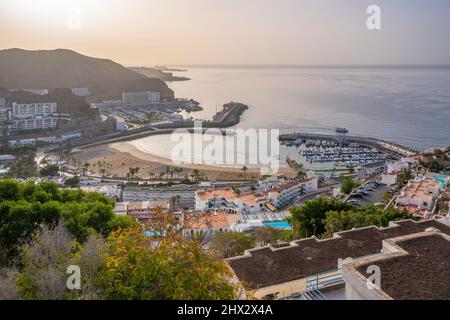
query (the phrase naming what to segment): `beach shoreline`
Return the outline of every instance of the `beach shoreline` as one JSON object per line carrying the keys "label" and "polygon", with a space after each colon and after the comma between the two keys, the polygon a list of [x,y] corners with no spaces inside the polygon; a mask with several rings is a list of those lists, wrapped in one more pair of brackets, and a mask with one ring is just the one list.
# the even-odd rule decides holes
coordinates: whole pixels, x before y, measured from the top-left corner
{"label": "beach shoreline", "polygon": [[[242,167],[235,167],[217,166],[204,164],[182,163],[177,163],[168,158],[163,157],[146,152],[134,145],[128,142],[119,142],[107,145],[107,148],[114,150],[114,151],[122,153],[147,162],[152,163],[169,166],[178,167],[194,170],[200,170],[209,176],[213,173],[226,173],[236,175],[242,175]],[[260,167],[248,167],[246,173],[247,176],[253,176],[258,179],[261,176]],[[290,176],[295,174],[294,170],[286,166],[281,166],[278,174],[284,174]]]}

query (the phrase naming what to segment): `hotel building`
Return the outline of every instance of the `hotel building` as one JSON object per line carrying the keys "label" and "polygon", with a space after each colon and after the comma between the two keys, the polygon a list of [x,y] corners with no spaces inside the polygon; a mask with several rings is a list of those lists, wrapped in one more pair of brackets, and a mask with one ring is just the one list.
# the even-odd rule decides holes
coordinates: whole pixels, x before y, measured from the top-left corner
{"label": "hotel building", "polygon": [[124,107],[125,106],[133,107],[138,106],[144,106],[157,103],[160,101],[160,92],[153,92],[147,91],[145,92],[124,92],[122,95],[122,99]]}
{"label": "hotel building", "polygon": [[53,129],[57,128],[58,122],[57,103],[31,103],[21,104],[13,102],[10,117],[10,130],[15,131],[40,130]]}

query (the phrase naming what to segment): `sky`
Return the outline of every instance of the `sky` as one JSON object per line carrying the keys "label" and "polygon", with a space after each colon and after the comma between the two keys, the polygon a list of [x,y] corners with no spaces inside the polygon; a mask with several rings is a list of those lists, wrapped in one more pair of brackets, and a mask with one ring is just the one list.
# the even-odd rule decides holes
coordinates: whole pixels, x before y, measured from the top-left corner
{"label": "sky", "polygon": [[[302,65],[439,64],[450,64],[450,1],[446,0],[0,0],[0,49],[21,48],[33,50],[62,48],[71,49],[90,56],[108,58],[128,66],[161,64],[168,65],[287,65],[291,64]],[[381,11],[381,30],[368,30],[366,23],[369,16],[366,12],[369,5],[377,5]]]}

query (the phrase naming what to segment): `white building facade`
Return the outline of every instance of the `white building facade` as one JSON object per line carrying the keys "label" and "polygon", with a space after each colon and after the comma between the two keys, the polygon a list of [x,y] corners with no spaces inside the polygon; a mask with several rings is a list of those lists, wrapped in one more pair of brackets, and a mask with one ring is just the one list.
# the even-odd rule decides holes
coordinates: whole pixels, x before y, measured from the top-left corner
{"label": "white building facade", "polygon": [[123,92],[122,97],[123,105],[132,107],[135,106],[143,106],[153,104],[160,102],[160,92],[155,92],[147,91],[145,92]]}

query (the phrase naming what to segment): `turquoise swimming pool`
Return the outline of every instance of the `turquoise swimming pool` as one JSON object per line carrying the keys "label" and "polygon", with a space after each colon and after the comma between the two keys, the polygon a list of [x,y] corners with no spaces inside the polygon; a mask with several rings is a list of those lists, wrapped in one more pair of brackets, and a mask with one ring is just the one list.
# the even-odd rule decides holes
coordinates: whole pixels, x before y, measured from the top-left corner
{"label": "turquoise swimming pool", "polygon": [[445,189],[445,184],[446,180],[444,178],[438,177],[434,177],[435,180],[439,182],[440,182],[442,188]]}
{"label": "turquoise swimming pool", "polygon": [[292,227],[288,222],[284,221],[277,221],[275,222],[263,222],[264,226],[269,227],[275,228],[278,229],[288,230],[292,230]]}

